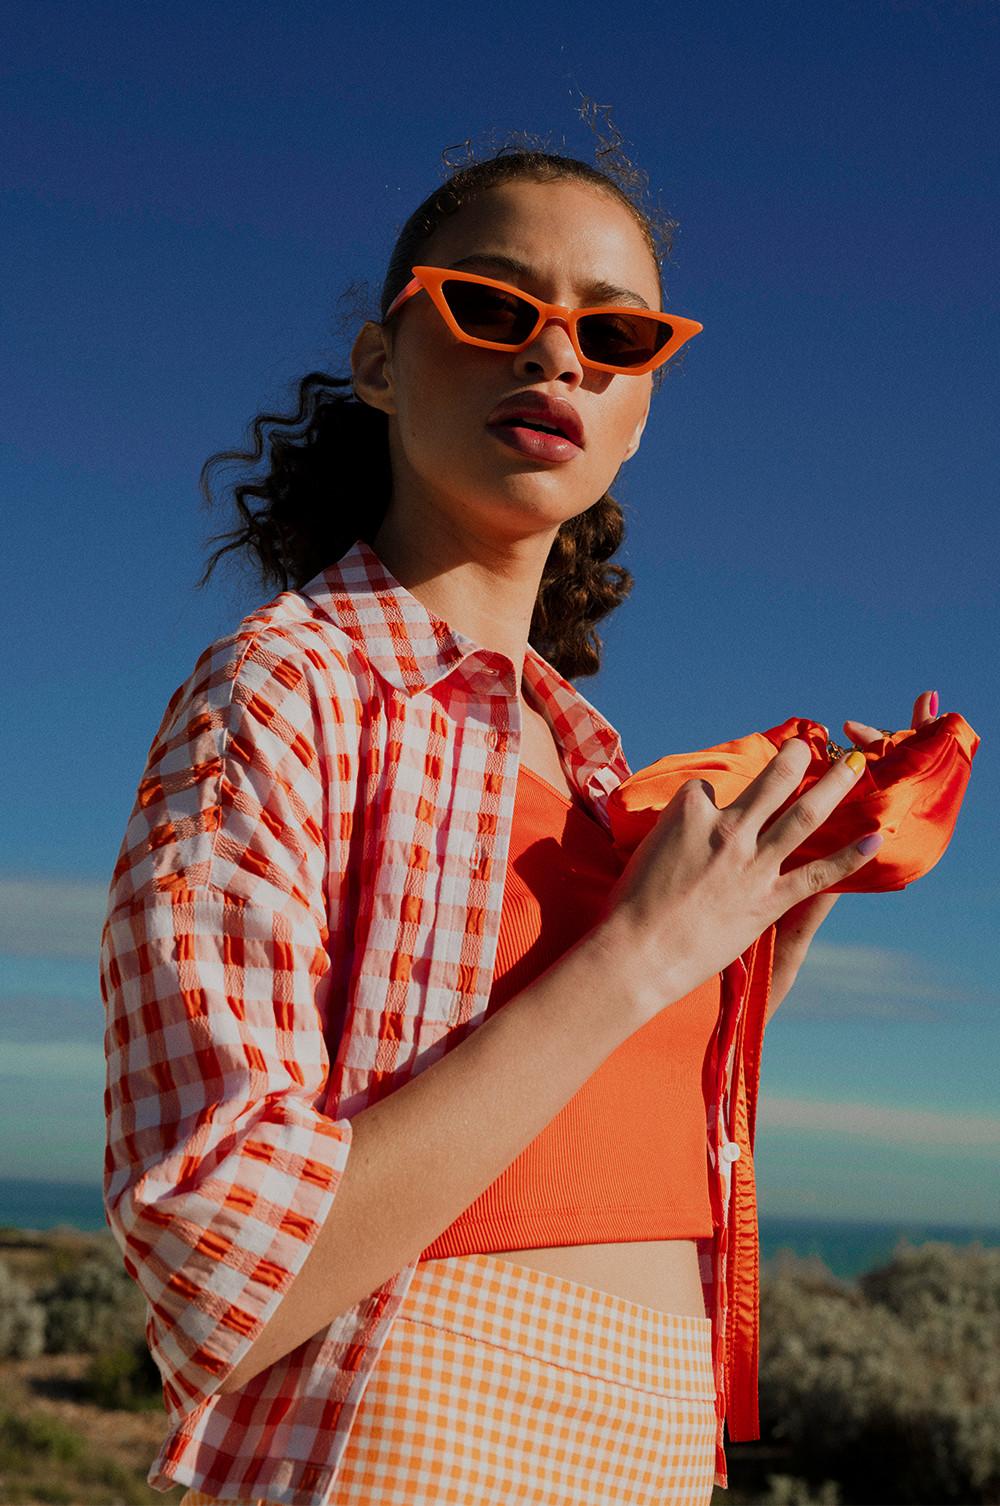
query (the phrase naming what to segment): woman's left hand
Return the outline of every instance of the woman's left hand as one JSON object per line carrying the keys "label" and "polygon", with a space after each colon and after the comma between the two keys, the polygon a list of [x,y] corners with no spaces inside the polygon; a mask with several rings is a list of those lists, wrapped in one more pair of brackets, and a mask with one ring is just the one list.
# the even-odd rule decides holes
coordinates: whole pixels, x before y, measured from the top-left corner
{"label": "woman's left hand", "polygon": [[[768,1009],[765,1023],[791,989],[814,935],[839,898],[839,894],[822,893],[807,898],[787,911],[776,924],[774,964]],[[879,741],[883,735],[878,728],[850,719],[842,725],[852,744],[863,748]],[[924,692],[918,696],[914,704],[911,726],[916,729],[937,715],[937,692]]]}

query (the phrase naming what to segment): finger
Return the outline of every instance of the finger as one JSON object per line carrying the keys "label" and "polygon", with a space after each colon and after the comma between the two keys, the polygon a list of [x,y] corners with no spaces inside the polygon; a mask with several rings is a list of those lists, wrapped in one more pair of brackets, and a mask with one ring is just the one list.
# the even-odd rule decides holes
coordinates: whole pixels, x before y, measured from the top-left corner
{"label": "finger", "polygon": [[914,704],[913,715],[911,726],[917,728],[927,721],[933,720],[932,707],[933,691],[927,691],[920,694]]}
{"label": "finger", "polygon": [[861,770],[853,766],[854,753],[837,760],[829,770],[796,800],[761,833],[758,839],[758,852],[767,851],[781,862],[821,825],[855,785]]}
{"label": "finger", "polygon": [[868,746],[880,741],[883,735],[879,730],[864,723],[848,720],[843,723],[844,730],[850,741],[861,746]]}
{"label": "finger", "polygon": [[775,813],[799,785],[811,761],[811,749],[803,738],[792,738],[785,741],[768,764],[726,808],[730,824],[734,819],[746,824],[748,835],[756,839],[765,821]]}
{"label": "finger", "polygon": [[[777,888],[783,904],[782,915],[805,897],[822,893],[845,877],[857,871],[873,858],[883,843],[881,833],[869,833],[867,837],[859,839],[830,856],[807,863],[791,870],[779,878]],[[859,851],[859,843],[868,843],[874,836],[874,840],[866,852]]]}

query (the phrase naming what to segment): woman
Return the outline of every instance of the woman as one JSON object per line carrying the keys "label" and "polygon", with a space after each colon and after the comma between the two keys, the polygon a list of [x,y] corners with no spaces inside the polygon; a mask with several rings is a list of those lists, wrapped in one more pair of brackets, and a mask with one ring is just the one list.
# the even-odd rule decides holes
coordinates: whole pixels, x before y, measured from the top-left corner
{"label": "woman", "polygon": [[[656,226],[633,195],[582,161],[515,152],[459,171],[404,226],[385,281],[381,321],[365,324],[352,351],[353,394],[316,375],[302,382],[306,437],[273,445],[268,483],[239,490],[244,544],[291,586],[206,650],[171,699],[153,743],[113,878],[100,967],[108,1015],[107,1217],[149,1302],[148,1340],[162,1373],[171,1429],[149,1479],[192,1486],[184,1501],[336,1502],[706,1502],[726,1477],[721,1428],[731,1387],[718,1237],[729,1197],[727,1043],[739,957],[779,919],[773,998],[779,1002],[832,898],[821,891],[868,860],[879,838],[783,875],[779,865],[848,792],[856,773],[844,759],[760,836],[760,829],[800,782],[809,754],[797,739],[722,813],[700,780],[685,785],[624,869],[612,853],[604,800],[629,772],[616,731],[567,680],[598,668],[594,623],[626,594],[627,573],[604,563],[621,541],[621,513],[606,489],[641,441],[657,369],[701,326],[662,313]],[[243,495],[268,499],[255,519]],[[847,722],[856,742],[877,733]]]}

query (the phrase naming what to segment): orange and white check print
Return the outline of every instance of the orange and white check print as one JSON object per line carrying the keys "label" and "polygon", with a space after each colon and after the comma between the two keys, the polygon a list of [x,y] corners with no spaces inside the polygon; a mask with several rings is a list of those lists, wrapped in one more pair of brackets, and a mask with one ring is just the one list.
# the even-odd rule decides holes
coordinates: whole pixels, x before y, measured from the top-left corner
{"label": "orange and white check print", "polygon": [[[519,759],[520,691],[512,661],[453,630],[396,581],[363,539],[301,589],[284,591],[207,648],[169,700],[146,761],[110,885],[100,958],[107,1052],[105,1201],[109,1223],[148,1305],[147,1337],[162,1377],[170,1430],[149,1475],[163,1489],[179,1482],[222,1497],[261,1497],[295,1506],[326,1506],[363,1391],[415,1272],[412,1264],[237,1392],[218,1390],[282,1299],[329,1212],[351,1149],[351,1116],[434,1062],[484,1017],[491,984]],[[723,1424],[728,1406],[730,1437],[756,1437],[756,1222],[751,1160],[759,1042],[746,1019],[748,969],[740,959],[723,973],[716,1101],[705,1107],[716,1235],[698,1244],[707,1313],[712,1314],[717,1416],[716,1483],[726,1485]],[[529,645],[523,670],[526,687],[545,709],[576,790],[606,827],[605,798],[630,772],[616,730]],[[717,1149],[732,1136],[741,1146],[739,1199],[733,1199],[734,1167]],[[745,1031],[751,1067],[744,1081]]]}

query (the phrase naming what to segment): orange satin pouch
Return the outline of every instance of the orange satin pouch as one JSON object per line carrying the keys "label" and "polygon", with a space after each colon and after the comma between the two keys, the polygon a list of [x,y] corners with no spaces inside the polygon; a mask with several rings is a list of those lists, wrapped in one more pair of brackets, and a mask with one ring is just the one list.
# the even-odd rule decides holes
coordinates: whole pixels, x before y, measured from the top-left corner
{"label": "orange satin pouch", "polygon": [[[942,856],[952,836],[980,739],[961,715],[947,712],[921,727],[888,734],[863,751],[866,763],[854,786],[821,826],[801,843],[782,866],[782,873],[834,853],[876,828],[885,838],[876,855],[854,874],[830,886],[828,893],[898,891],[929,871]],[[800,785],[763,825],[763,831],[830,768],[832,762],[848,751],[829,741],[825,727],[805,718],[790,718],[779,726],[703,750],[667,756],[627,777],[609,796],[607,805],[614,844],[626,859],[643,838],[681,785],[693,778],[703,778],[713,787],[716,805],[721,809],[735,799],[772,759],[785,741],[796,736],[809,744],[813,757]]]}

